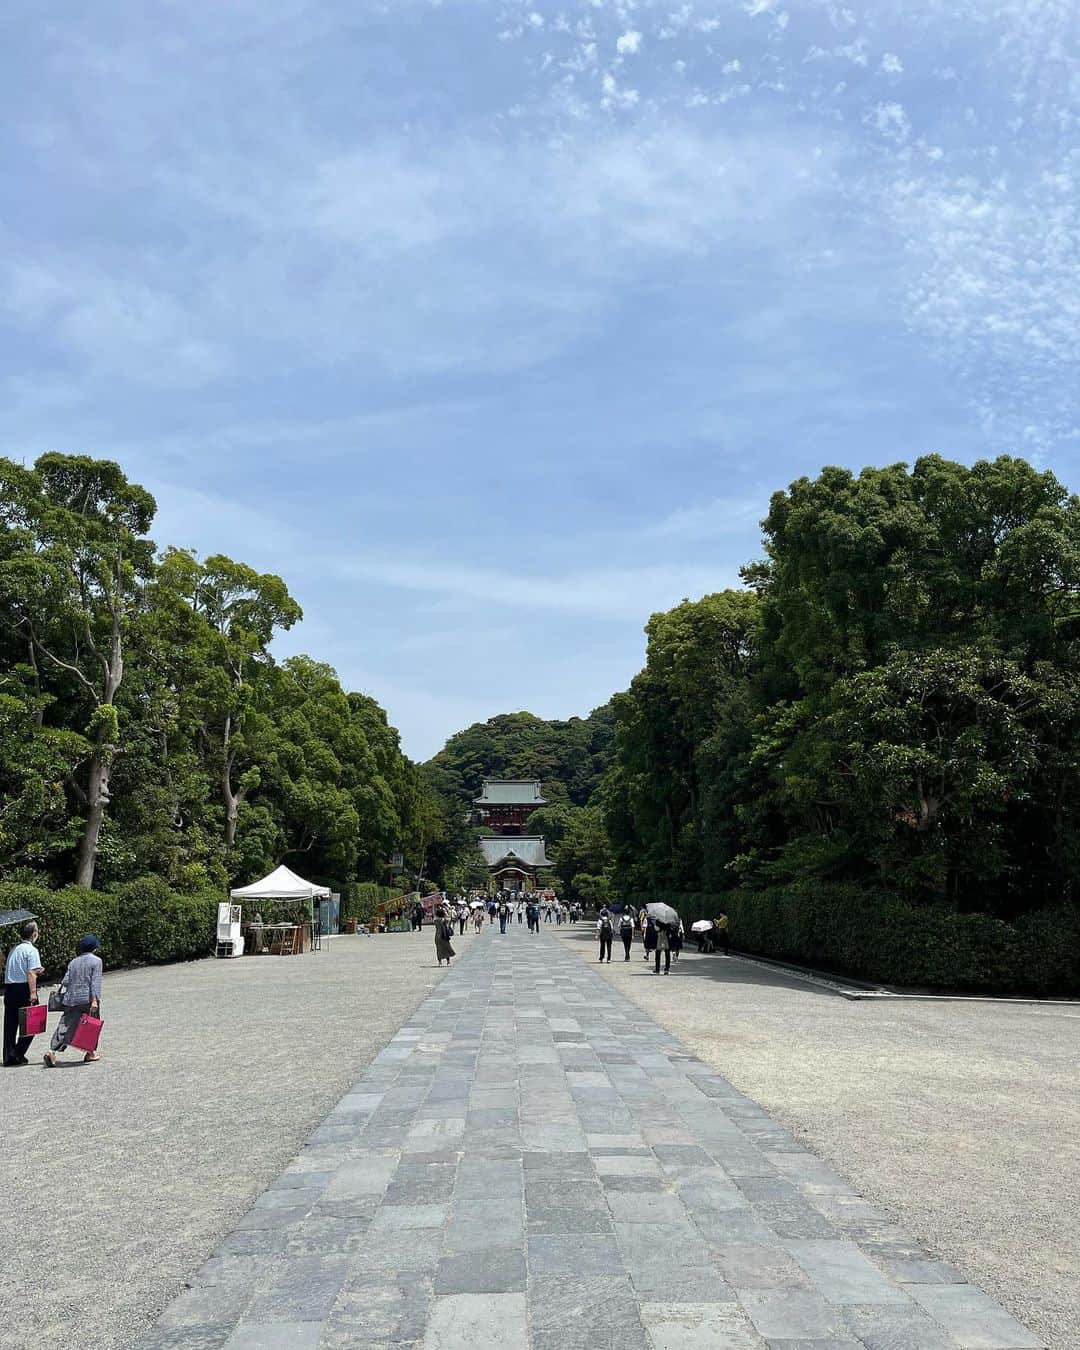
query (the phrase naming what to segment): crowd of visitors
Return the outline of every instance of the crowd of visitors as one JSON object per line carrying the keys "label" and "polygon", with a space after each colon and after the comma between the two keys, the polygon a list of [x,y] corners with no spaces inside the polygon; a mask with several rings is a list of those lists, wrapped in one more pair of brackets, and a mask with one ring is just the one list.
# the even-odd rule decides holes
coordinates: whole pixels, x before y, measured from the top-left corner
{"label": "crowd of visitors", "polygon": [[[607,907],[602,908],[597,918],[596,929],[599,945],[598,962],[611,962],[614,937],[617,931],[623,945],[624,961],[630,962],[635,933],[640,932],[645,961],[654,960],[654,973],[659,974],[663,963],[663,974],[669,974],[673,958],[677,964],[684,942],[685,930],[681,918],[670,906],[658,904],[649,908],[642,908],[635,917],[627,907],[616,913]],[[726,942],[727,920],[725,915],[722,920],[724,937]],[[699,934],[699,951],[704,950]],[[719,924],[721,920],[711,921]]]}
{"label": "crowd of visitors", "polygon": [[[455,921],[459,935],[463,935],[470,919],[478,935],[486,922],[492,926],[498,922],[501,935],[516,923],[525,923],[530,933],[539,933],[541,923],[576,923],[585,916],[581,904],[565,902],[549,891],[503,892],[461,895],[443,900],[435,910],[437,959],[449,963],[454,953],[451,941]],[[673,963],[677,964],[687,935],[682,920],[676,911],[666,904],[654,903],[635,912],[627,906],[602,907],[595,922],[599,947],[598,962],[611,962],[616,936],[622,944],[625,962],[630,962],[635,935],[640,937],[645,963],[652,962],[654,974],[669,974]],[[699,953],[707,954],[719,950],[729,955],[729,921],[725,914],[712,919],[696,921],[692,929]],[[423,925],[424,910],[418,902],[413,911],[414,928]]]}
{"label": "crowd of visitors", "polygon": [[[45,973],[38,948],[40,932],[37,922],[27,921],[20,929],[20,941],[8,954],[4,968],[3,1067],[19,1067],[29,1065],[28,1054],[36,1032],[28,1029],[34,1020],[30,1010],[40,1008],[39,980]],[[48,1011],[60,1011],[61,1017],[42,1062],[48,1067],[57,1067],[57,1055],[69,1049],[85,1016],[100,1017],[103,963],[99,955],[100,941],[94,934],[86,934],[79,941],[77,954],[69,963],[61,984],[49,996]],[[95,1062],[101,1058],[95,1048],[84,1052],[84,1062]]]}

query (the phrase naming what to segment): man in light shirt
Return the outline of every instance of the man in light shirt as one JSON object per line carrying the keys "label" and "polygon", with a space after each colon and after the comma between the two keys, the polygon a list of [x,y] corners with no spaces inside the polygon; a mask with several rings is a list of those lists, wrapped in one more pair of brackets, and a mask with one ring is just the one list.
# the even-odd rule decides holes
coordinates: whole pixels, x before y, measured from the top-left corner
{"label": "man in light shirt", "polygon": [[36,944],[39,933],[38,925],[30,920],[20,929],[22,941],[12,949],[7,958],[5,968],[3,1046],[3,1067],[22,1067],[28,1063],[27,1054],[33,1037],[18,1037],[19,1014],[22,1007],[38,1003],[37,980],[44,972]]}

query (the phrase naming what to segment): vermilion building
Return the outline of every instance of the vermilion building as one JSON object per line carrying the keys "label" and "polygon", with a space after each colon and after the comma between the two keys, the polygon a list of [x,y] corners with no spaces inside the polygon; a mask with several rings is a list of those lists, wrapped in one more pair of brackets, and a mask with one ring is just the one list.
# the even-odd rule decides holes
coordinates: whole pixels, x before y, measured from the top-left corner
{"label": "vermilion building", "polygon": [[484,779],[481,795],[474,800],[474,819],[491,832],[478,840],[489,870],[489,887],[494,890],[528,890],[538,888],[537,873],[540,868],[550,867],[542,835],[525,835],[524,831],[529,815],[547,802],[542,796],[540,780],[516,780]]}

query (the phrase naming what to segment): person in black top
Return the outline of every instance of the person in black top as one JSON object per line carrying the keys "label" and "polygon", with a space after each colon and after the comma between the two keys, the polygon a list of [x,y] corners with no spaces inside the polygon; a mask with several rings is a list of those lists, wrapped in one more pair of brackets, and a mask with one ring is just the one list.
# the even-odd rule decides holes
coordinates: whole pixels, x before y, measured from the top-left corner
{"label": "person in black top", "polygon": [[626,962],[630,961],[634,929],[634,923],[633,918],[628,910],[624,910],[621,916],[619,926],[619,932],[624,948]]}
{"label": "person in black top", "polygon": [[609,964],[611,960],[612,941],[614,932],[614,924],[609,910],[605,907],[601,911],[597,923],[597,931],[599,938],[599,961],[602,962],[606,959]]}

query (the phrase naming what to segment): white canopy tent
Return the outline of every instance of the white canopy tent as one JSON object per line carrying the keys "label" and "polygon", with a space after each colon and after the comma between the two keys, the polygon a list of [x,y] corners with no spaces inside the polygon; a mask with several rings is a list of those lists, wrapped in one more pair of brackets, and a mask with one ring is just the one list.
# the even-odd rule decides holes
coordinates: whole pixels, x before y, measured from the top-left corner
{"label": "white canopy tent", "polygon": [[330,888],[307,881],[283,865],[281,865],[261,880],[229,891],[231,899],[249,901],[270,901],[307,903],[312,937],[312,950],[316,949],[315,939],[316,931],[314,908],[316,900],[331,897]]}
{"label": "white canopy tent", "polygon": [[230,891],[231,898],[252,900],[261,899],[276,899],[301,901],[330,897],[330,888],[306,881],[283,864],[260,881]]}

